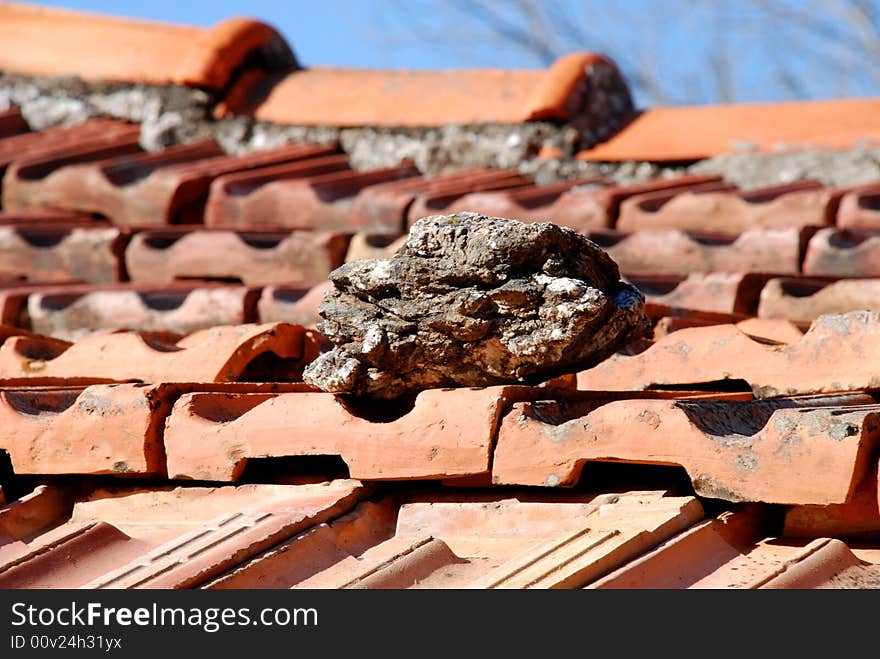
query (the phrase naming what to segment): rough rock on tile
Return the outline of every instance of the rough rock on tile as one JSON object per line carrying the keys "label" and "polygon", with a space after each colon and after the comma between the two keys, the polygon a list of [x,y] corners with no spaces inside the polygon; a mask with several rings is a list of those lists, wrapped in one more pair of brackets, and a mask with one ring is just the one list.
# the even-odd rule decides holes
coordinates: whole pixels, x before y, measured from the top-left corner
{"label": "rough rock on tile", "polygon": [[824,504],[845,502],[874,466],[873,454],[880,439],[880,408],[870,396],[845,395],[762,401],[661,400],[625,400],[591,403],[588,396],[569,405],[553,402],[516,403],[501,421],[492,469],[494,484],[569,486],[576,484],[585,461],[605,460],[681,466],[686,470],[698,495],[732,501],[751,501],[785,504]]}
{"label": "rough rock on tile", "polygon": [[880,307],[880,279],[846,279],[834,281],[805,278],[776,278],[769,280],[761,291],[758,312],[759,317],[771,319],[787,319],[794,322],[809,323],[822,315],[840,313],[862,309],[875,309]]}
{"label": "rough rock on tile", "polygon": [[727,380],[745,380],[757,397],[879,389],[878,365],[880,361],[880,312],[854,311],[843,314],[832,314],[819,317],[799,342],[783,345],[754,340],[741,330],[729,325],[684,329],[661,339],[642,353],[630,356],[617,354],[595,367],[578,373],[578,388],[590,390],[637,390],[665,386],[717,383]]}
{"label": "rough rock on tile", "polygon": [[[289,362],[303,358],[303,327],[283,323],[221,326],[199,331],[182,338],[135,332],[113,332],[96,334],[72,344],[60,340],[36,336],[13,336],[0,345],[0,380],[38,384],[65,383],[104,383],[136,380],[153,383],[191,381],[214,382],[229,382],[244,378],[273,376],[281,379],[286,370],[291,378],[299,369]],[[277,363],[277,369],[262,361],[269,358]]]}
{"label": "rough rock on tile", "polygon": [[651,331],[640,292],[619,280],[617,265],[601,249],[574,231],[547,223],[532,224],[464,212],[458,215],[426,217],[414,224],[403,247],[391,259],[350,261],[329,275],[336,288],[327,295],[320,311],[325,320],[318,327],[336,347],[307,366],[303,379],[326,391],[391,398],[429,388],[537,382],[602,360],[622,345]]}

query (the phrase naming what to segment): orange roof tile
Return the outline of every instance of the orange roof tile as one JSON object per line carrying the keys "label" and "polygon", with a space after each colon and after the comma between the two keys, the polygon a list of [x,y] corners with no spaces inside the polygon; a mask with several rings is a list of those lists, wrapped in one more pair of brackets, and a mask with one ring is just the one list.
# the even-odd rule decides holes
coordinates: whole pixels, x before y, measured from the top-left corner
{"label": "orange roof tile", "polygon": [[10,2],[5,2],[0,5],[0,40],[4,45],[0,57],[0,70],[17,74],[55,76],[73,75],[88,80],[156,84],[172,83],[218,89],[224,86],[249,53],[270,45],[279,65],[292,66],[295,60],[285,42],[273,28],[257,21],[232,17],[211,28],[206,28],[132,19]]}
{"label": "orange roof tile", "polygon": [[817,148],[849,148],[870,140],[880,140],[880,99],[839,99],[827,101],[812,101],[652,108],[644,111],[614,136],[602,143],[579,153],[577,158],[600,161],[641,160],[664,162],[696,160],[734,151],[742,145],[752,145],[762,151],[771,151],[778,147]]}
{"label": "orange roof tile", "polygon": [[571,100],[591,66],[616,67],[608,59],[594,53],[571,53],[560,58],[546,70],[518,70],[504,69],[433,71],[322,68],[318,67],[297,71],[280,78],[265,77],[257,74],[242,77],[218,108],[218,116],[233,114],[249,114],[257,119],[285,124],[351,126],[425,126],[449,124],[512,123],[543,119],[570,119],[573,112]]}

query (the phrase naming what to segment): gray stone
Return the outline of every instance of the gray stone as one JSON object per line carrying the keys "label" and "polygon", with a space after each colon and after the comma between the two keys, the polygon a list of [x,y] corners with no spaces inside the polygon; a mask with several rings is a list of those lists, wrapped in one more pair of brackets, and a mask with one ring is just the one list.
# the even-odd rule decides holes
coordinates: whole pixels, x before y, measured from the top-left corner
{"label": "gray stone", "polygon": [[335,287],[326,294],[319,311],[324,320],[318,326],[335,347],[307,366],[303,379],[323,390],[379,398],[392,398],[430,388],[506,384],[534,384],[595,365],[629,342],[650,334],[650,323],[644,311],[644,298],[638,290],[620,281],[618,267],[606,252],[577,232],[549,223],[529,223],[468,213],[421,218],[412,227],[403,246],[391,258],[354,260],[329,273]]}

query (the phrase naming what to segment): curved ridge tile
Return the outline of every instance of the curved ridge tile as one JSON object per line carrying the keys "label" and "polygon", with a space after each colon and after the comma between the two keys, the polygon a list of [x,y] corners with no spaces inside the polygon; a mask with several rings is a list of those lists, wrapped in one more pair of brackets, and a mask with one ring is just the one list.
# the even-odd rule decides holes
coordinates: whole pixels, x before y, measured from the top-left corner
{"label": "curved ridge tile", "polygon": [[9,2],[0,5],[0,39],[4,44],[0,62],[0,69],[24,75],[77,76],[88,80],[156,84],[180,84],[219,89],[226,85],[232,73],[243,63],[250,52],[262,49],[269,55],[265,58],[269,67],[284,68],[296,65],[293,55],[278,33],[267,25],[249,19],[231,18],[211,28],[133,19]]}
{"label": "curved ridge tile", "polygon": [[632,107],[629,93],[617,69],[609,59],[592,53],[571,53],[560,58],[546,70],[521,70],[499,69],[435,71],[322,68],[317,67],[293,72],[279,79],[243,76],[229,92],[217,114],[249,114],[257,119],[285,124],[351,126],[432,126],[449,124],[518,123],[539,119],[573,119],[584,113],[592,130],[601,136]]}

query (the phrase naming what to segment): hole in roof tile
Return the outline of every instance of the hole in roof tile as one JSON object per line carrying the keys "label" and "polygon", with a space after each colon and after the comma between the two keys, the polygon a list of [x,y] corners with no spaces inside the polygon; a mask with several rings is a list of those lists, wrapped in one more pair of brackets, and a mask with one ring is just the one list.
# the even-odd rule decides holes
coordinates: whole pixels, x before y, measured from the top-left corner
{"label": "hole in roof tile", "polygon": [[185,349],[168,342],[166,337],[149,334],[141,334],[140,338],[147,346],[156,351],[165,353],[178,352]]}
{"label": "hole in roof tile", "polygon": [[640,290],[647,295],[665,295],[670,293],[677,289],[681,284],[684,279],[678,278],[670,278],[666,279],[654,278],[641,278],[637,276],[628,276],[629,281]]}
{"label": "hole in roof tile", "polygon": [[158,311],[170,311],[181,307],[189,295],[189,291],[157,291],[153,292],[138,292],[137,294],[143,304],[150,309]]}
{"label": "hole in roof tile", "polygon": [[61,311],[72,305],[83,296],[83,294],[69,293],[57,294],[45,295],[40,298],[39,304],[40,308],[49,311]]}
{"label": "hole in roof tile", "polygon": [[57,391],[43,391],[27,389],[6,391],[3,396],[7,404],[19,413],[31,416],[49,416],[57,414],[72,406],[81,392],[77,389]]}
{"label": "hole in roof tile", "polygon": [[615,234],[608,232],[591,232],[587,234],[587,238],[597,245],[604,248],[612,247],[626,238],[626,234]]}
{"label": "hole in roof tile", "polygon": [[858,207],[865,210],[880,211],[880,194],[866,194],[858,196]]}
{"label": "hole in roof tile", "polygon": [[663,384],[654,384],[648,389],[658,391],[680,391],[684,390],[706,392],[731,393],[746,392],[750,393],[753,390],[746,380],[731,378],[733,379],[718,380],[706,382]]}
{"label": "hole in roof tile", "polygon": [[285,236],[271,235],[266,235],[243,233],[236,234],[241,242],[255,249],[275,249],[282,241]]}
{"label": "hole in roof tile", "polygon": [[306,288],[282,287],[277,287],[272,290],[272,298],[277,301],[283,303],[295,303],[301,299],[310,289]]}
{"label": "hole in roof tile", "polygon": [[54,247],[61,243],[69,234],[69,230],[41,231],[28,228],[16,227],[15,231],[18,236],[30,245],[37,248],[49,248]]}
{"label": "hole in roof tile", "polygon": [[575,489],[581,491],[608,493],[621,493],[629,491],[658,490],[667,490],[670,496],[694,496],[693,485],[684,467],[669,465],[660,465],[612,461],[588,461],[583,465]]}
{"label": "hole in roof tile", "polygon": [[737,236],[728,236],[716,234],[709,234],[691,233],[689,236],[691,240],[701,245],[710,247],[723,246],[727,246],[732,244],[737,240]]}
{"label": "hole in roof tile", "polygon": [[66,350],[68,346],[62,342],[51,340],[46,340],[36,337],[16,337],[15,350],[20,356],[30,360],[43,361],[53,359],[61,354]]}
{"label": "hole in roof tile", "polygon": [[812,280],[783,279],[779,282],[780,288],[784,294],[790,297],[801,298],[808,297],[825,288],[831,283]]}
{"label": "hole in roof tile", "polygon": [[293,456],[266,458],[248,458],[238,481],[239,484],[248,483],[294,484],[320,483],[336,479],[346,479],[350,477],[348,465],[337,455],[315,455],[311,456]]}
{"label": "hole in roof tile", "polygon": [[184,282],[190,281],[201,282],[209,282],[241,285],[243,282],[241,278],[229,276],[227,277],[209,276],[205,277],[201,276],[175,276],[174,280]]}
{"label": "hole in roof tile", "polygon": [[134,162],[123,162],[104,168],[102,172],[107,179],[116,186],[125,186],[137,183],[149,177],[160,165],[158,164],[145,164]]}
{"label": "hole in roof tile", "polygon": [[212,394],[196,395],[191,397],[189,408],[192,413],[207,420],[217,423],[226,423],[237,419],[267,400],[273,398],[274,394],[226,394],[222,395]]}
{"label": "hole in roof tile", "polygon": [[[27,476],[15,474],[10,457],[7,451],[0,449],[0,486],[2,489],[3,496],[8,503],[18,500],[34,491],[40,481],[35,476]],[[4,507],[0,504],[0,508]]]}
{"label": "hole in roof tile", "polygon": [[415,406],[416,394],[399,397],[395,399],[375,400],[345,395],[336,395],[337,400],[351,415],[376,423],[383,423],[392,422],[399,419],[411,411]]}
{"label": "hole in roof tile", "polygon": [[855,233],[850,231],[832,231],[827,242],[832,246],[839,249],[851,249],[857,247],[869,239],[869,235]]}
{"label": "hole in roof tile", "polygon": [[368,234],[364,239],[367,245],[373,248],[383,248],[387,247],[400,238],[400,235],[390,234]]}
{"label": "hole in roof tile", "polygon": [[639,209],[644,212],[653,213],[657,212],[670,201],[675,197],[677,193],[664,196],[660,196],[641,200],[637,203]]}
{"label": "hole in roof tile", "polygon": [[160,234],[147,234],[143,236],[143,241],[146,246],[153,249],[167,249],[176,243],[179,239],[183,237],[183,234],[178,235]]}
{"label": "hole in roof tile", "polygon": [[266,351],[256,356],[250,361],[236,378],[236,382],[301,382],[303,370],[307,364],[303,359],[283,358],[272,351]]}

